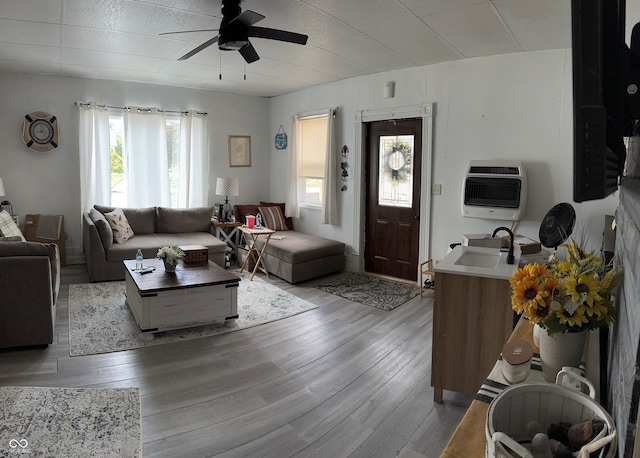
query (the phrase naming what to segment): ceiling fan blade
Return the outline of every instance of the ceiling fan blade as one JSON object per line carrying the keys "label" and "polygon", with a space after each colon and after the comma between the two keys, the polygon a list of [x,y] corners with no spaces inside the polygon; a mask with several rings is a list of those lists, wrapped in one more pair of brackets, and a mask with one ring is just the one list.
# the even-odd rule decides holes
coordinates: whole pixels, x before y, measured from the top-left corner
{"label": "ceiling fan blade", "polygon": [[246,10],[229,22],[230,23],[239,23],[247,27],[248,27],[264,19],[266,17],[263,15],[255,12],[251,10]]}
{"label": "ceiling fan blade", "polygon": [[269,28],[250,26],[247,33],[249,37],[254,37],[281,41],[304,45],[307,43],[308,37],[307,35]]}
{"label": "ceiling fan blade", "polygon": [[239,51],[239,52],[245,60],[249,64],[259,60],[259,56],[255,50],[251,43],[249,43],[237,51]]}
{"label": "ceiling fan blade", "polygon": [[168,32],[160,33],[159,35],[181,34],[185,33],[204,32],[208,32],[217,31],[220,29],[202,29],[198,30],[194,30],[180,31]]}
{"label": "ceiling fan blade", "polygon": [[199,52],[216,43],[217,43],[218,38],[217,34],[216,36],[200,45],[178,59],[180,61],[185,60],[191,57]]}

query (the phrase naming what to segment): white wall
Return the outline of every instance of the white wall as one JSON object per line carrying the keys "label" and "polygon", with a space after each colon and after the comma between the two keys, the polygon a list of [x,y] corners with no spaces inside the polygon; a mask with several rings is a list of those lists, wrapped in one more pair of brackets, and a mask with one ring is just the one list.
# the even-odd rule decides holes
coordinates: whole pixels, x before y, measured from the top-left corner
{"label": "white wall", "polygon": [[[439,260],[446,254],[448,245],[460,241],[463,233],[483,233],[510,222],[465,218],[461,217],[460,198],[464,170],[469,159],[513,158],[524,161],[529,179],[529,204],[525,217],[517,227],[517,232],[537,239],[541,220],[552,206],[561,202],[572,202],[572,125],[570,52],[559,50],[470,59],[349,79],[314,87],[271,99],[153,85],[62,77],[36,76],[0,73],[0,173],[7,195],[23,222],[26,213],[52,213],[65,215],[68,255],[71,260],[79,259],[80,234],[77,113],[73,101],[90,100],[111,105],[157,106],[166,109],[195,109],[207,111],[211,150],[211,182],[218,176],[237,176],[240,181],[240,195],[231,203],[254,203],[260,200],[285,201],[290,149],[275,150],[274,137],[282,123],[290,140],[292,114],[329,107],[339,107],[338,144],[350,146],[350,175],[347,192],[339,192],[340,222],[336,227],[321,225],[319,212],[304,209],[296,227],[306,232],[341,240],[351,247],[359,247],[361,234],[354,234],[355,198],[362,179],[358,165],[363,157],[354,149],[357,111],[434,103],[433,182],[442,185],[442,195],[432,197],[430,234],[430,256]],[[21,133],[23,115],[33,111],[46,111],[58,116],[61,132],[60,147],[49,153],[36,153],[22,144]],[[587,231],[595,247],[599,245],[605,214],[613,214],[618,202],[617,194],[605,200],[574,205],[578,219],[576,232]],[[252,135],[252,168],[228,168],[227,134]],[[383,89],[386,81],[395,81],[395,98],[384,100]],[[210,190],[209,204],[222,200]]]}
{"label": "white wall", "polygon": [[[513,54],[464,60],[349,79],[303,90],[271,99],[270,106],[271,137],[275,135],[280,125],[291,135],[291,118],[293,114],[330,106],[339,106],[339,145],[347,144],[352,152],[348,162],[355,165],[361,161],[361,151],[354,151],[355,135],[354,115],[357,111],[434,103],[433,183],[442,184],[442,194],[432,197],[430,235],[430,256],[439,260],[446,254],[449,244],[460,241],[463,233],[487,233],[502,225],[510,226],[511,222],[466,218],[461,215],[461,190],[467,164],[470,159],[517,159],[524,162],[528,177],[528,207],[523,220],[515,227],[518,233],[537,239],[541,220],[556,203],[571,202],[578,216],[574,235],[586,231],[594,248],[599,248],[605,214],[613,214],[618,202],[617,194],[602,201],[580,204],[572,202],[572,133],[571,56],[568,50],[550,51]],[[318,212],[302,210],[300,225],[304,231],[338,239],[353,247],[359,247],[361,234],[353,234],[354,202],[361,177],[351,175],[347,192],[339,192],[341,224],[333,228],[320,225]],[[271,144],[271,200],[284,200],[286,196],[286,180],[281,179],[288,173],[290,149],[279,151]],[[395,81],[395,99],[383,99],[383,88],[386,81]]]}
{"label": "white wall", "polygon": [[[273,140],[268,130],[268,100],[264,98],[145,84],[63,77],[40,76],[0,73],[0,176],[3,180],[8,199],[23,223],[27,213],[64,214],[67,237],[67,254],[69,262],[81,261],[80,190],[78,160],[78,116],[74,101],[93,101],[114,106],[152,106],[170,110],[195,109],[208,112],[207,122],[211,154],[209,204],[222,201],[223,197],[215,196],[215,177],[220,176],[239,177],[240,197],[231,198],[232,204],[255,202],[264,198],[269,185],[269,174],[260,172],[269,168],[269,142]],[[37,153],[26,147],[22,140],[23,115],[34,111],[44,111],[59,117],[60,143],[58,148],[48,153]],[[228,167],[227,135],[250,135],[252,142],[252,166],[248,168]]]}

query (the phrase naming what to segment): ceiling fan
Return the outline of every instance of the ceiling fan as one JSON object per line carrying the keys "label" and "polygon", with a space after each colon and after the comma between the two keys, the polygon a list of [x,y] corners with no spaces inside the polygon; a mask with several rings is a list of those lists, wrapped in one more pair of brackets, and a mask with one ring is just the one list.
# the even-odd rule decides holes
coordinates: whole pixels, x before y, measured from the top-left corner
{"label": "ceiling fan", "polygon": [[307,35],[282,30],[253,26],[266,17],[249,9],[241,13],[240,0],[222,0],[222,20],[219,29],[209,29],[169,32],[161,33],[160,35],[197,32],[218,31],[218,35],[203,43],[178,59],[185,60],[217,42],[219,49],[225,51],[238,51],[248,64],[259,60],[259,56],[249,40],[249,37],[275,40],[305,45],[308,39]]}

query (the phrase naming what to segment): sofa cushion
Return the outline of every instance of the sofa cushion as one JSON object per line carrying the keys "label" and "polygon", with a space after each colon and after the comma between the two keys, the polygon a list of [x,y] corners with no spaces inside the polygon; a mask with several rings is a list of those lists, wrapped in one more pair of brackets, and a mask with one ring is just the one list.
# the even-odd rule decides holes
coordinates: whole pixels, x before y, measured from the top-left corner
{"label": "sofa cushion", "polygon": [[113,242],[120,244],[125,242],[134,236],[134,232],[130,226],[126,217],[122,209],[117,208],[114,210],[103,215],[108,222],[113,232]]}
{"label": "sofa cushion", "polygon": [[10,214],[6,210],[2,210],[0,213],[0,236],[10,237],[15,236],[21,238],[21,241],[26,241],[22,233]]}
{"label": "sofa cushion", "polygon": [[0,236],[0,242],[13,242],[17,241],[19,242],[23,241],[21,236]]}
{"label": "sofa cushion", "polygon": [[281,208],[282,214],[283,214],[285,218],[285,222],[289,230],[294,230],[293,219],[292,217],[288,217],[286,216],[285,203],[268,202],[262,201],[261,200],[260,205],[261,207],[272,206],[277,206]]}
{"label": "sofa cushion", "polygon": [[288,229],[286,225],[285,219],[280,207],[278,206],[272,206],[262,207],[262,206],[258,208],[261,215],[262,215],[263,225],[268,228],[277,231],[287,231]]}
{"label": "sofa cushion", "polygon": [[60,263],[57,244],[51,243],[43,243],[37,242],[21,241],[19,242],[12,242],[0,243],[0,257],[21,256],[45,256],[49,257],[51,272],[51,281],[54,305],[57,297],[59,285],[59,263]]}
{"label": "sofa cushion", "polygon": [[201,207],[185,209],[177,209],[162,207],[157,207],[156,232],[161,233],[174,234],[196,232],[210,232],[211,224],[211,219],[213,215],[213,207]]}
{"label": "sofa cushion", "polygon": [[[341,242],[293,231],[287,231],[285,232],[276,232],[271,238],[265,252],[269,256],[274,256],[289,263],[295,264],[333,255],[340,255],[344,254],[345,248],[345,244]],[[257,242],[260,248],[265,242],[259,237]]]}
{"label": "sofa cushion", "polygon": [[[148,207],[144,208],[122,208],[123,211],[134,233],[138,235],[154,233],[155,231],[156,217],[156,211],[155,207]],[[98,205],[94,205],[94,208],[103,214],[111,212],[117,207],[110,207]]]}
{"label": "sofa cushion", "polygon": [[122,244],[114,244],[110,249],[106,250],[107,261],[120,261],[134,258],[137,250],[141,248],[144,258],[155,258],[157,254],[158,249],[164,246],[172,246],[201,245],[207,247],[210,259],[216,254],[224,254],[227,247],[226,243],[220,240],[212,234],[204,232],[172,234],[163,233],[138,235]]}
{"label": "sofa cushion", "polygon": [[107,249],[112,246],[114,238],[113,236],[113,232],[109,223],[106,219],[103,214],[94,208],[90,208],[89,215],[94,224],[95,225],[101,240],[104,249]]}

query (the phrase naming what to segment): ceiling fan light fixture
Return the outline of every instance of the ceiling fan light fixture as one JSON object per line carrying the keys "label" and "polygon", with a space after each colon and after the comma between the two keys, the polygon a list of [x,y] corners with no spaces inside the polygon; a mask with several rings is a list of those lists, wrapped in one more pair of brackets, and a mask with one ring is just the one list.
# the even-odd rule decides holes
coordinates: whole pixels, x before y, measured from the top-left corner
{"label": "ceiling fan light fixture", "polygon": [[232,41],[223,43],[219,45],[219,49],[221,50],[228,51],[235,51],[239,50],[248,44],[248,41],[243,41],[239,40],[241,41]]}
{"label": "ceiling fan light fixture", "polygon": [[226,30],[221,30],[218,40],[218,46],[220,50],[235,51],[239,50],[245,46],[249,43],[248,37],[246,31],[241,31],[236,29],[230,28],[226,28]]}

